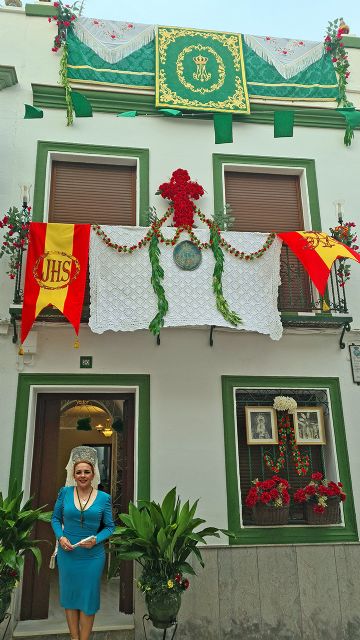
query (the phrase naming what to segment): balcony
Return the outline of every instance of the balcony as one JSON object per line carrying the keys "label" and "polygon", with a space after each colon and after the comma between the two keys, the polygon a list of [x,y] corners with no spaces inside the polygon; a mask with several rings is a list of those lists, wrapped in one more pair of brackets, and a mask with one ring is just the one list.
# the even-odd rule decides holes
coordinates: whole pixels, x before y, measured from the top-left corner
{"label": "balcony", "polygon": [[[349,331],[352,319],[349,315],[346,298],[345,288],[340,286],[337,271],[339,267],[339,261],[335,261],[331,270],[325,297],[321,298],[301,264],[285,244],[282,250],[280,264],[281,285],[279,289],[279,301],[278,305],[282,316],[282,321],[284,328],[314,329],[338,329],[340,333],[340,348],[346,347],[343,341],[345,331]],[[20,269],[15,280],[15,289],[13,303],[10,307],[10,314],[14,332],[13,339],[14,344],[18,341],[17,324],[21,317],[23,294],[22,288],[23,284],[23,254],[19,254]],[[66,319],[55,307],[49,306],[37,317],[37,322],[60,323],[67,323]],[[90,314],[90,303],[89,280],[86,287],[81,323],[87,324]]]}

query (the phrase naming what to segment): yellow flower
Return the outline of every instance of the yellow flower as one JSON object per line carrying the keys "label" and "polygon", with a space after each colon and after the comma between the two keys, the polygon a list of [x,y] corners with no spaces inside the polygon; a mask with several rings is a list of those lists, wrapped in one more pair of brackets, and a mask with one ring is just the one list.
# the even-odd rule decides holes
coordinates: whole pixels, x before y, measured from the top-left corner
{"label": "yellow flower", "polygon": [[167,585],[169,589],[173,588],[174,584],[172,580],[168,580]]}

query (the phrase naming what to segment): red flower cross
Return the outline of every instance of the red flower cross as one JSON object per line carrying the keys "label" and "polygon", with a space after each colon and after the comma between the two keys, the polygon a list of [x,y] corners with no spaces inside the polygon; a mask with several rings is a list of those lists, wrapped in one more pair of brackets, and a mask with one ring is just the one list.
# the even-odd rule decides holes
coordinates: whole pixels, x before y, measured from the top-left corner
{"label": "red flower cross", "polygon": [[173,221],[175,227],[190,226],[192,227],[194,222],[195,205],[191,200],[198,200],[204,193],[203,187],[196,182],[191,180],[188,171],[180,168],[173,172],[169,182],[163,183],[159,186],[159,191],[162,197],[171,201],[174,208],[174,216]]}

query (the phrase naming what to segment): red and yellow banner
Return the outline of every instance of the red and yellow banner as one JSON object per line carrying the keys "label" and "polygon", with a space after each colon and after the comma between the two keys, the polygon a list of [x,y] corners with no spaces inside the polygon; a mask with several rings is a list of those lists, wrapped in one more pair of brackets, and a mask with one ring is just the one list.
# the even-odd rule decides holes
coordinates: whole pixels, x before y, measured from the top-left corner
{"label": "red and yellow banner", "polygon": [[355,260],[360,263],[360,254],[323,232],[309,231],[295,231],[291,232],[285,232],[277,234],[289,247],[303,265],[321,296],[324,295],[328,278],[333,262],[338,258],[349,258]]}
{"label": "red and yellow banner", "polygon": [[85,290],[88,261],[90,225],[86,224],[73,224],[41,223],[33,222],[30,226],[22,317],[21,342],[23,343],[37,316],[47,305],[52,305],[65,315],[78,334]]}

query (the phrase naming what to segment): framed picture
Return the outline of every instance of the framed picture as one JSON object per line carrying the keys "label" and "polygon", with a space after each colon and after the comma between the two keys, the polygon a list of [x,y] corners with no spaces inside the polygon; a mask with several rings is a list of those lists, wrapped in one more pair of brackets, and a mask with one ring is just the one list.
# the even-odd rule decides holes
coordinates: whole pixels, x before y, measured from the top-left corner
{"label": "framed picture", "polygon": [[323,409],[321,406],[315,406],[313,407],[298,407],[294,413],[294,422],[296,443],[299,445],[321,445],[326,444],[324,424]]}
{"label": "framed picture", "polygon": [[360,345],[352,344],[349,346],[351,366],[352,370],[353,380],[356,384],[360,385]]}
{"label": "framed picture", "polygon": [[247,433],[247,441],[248,445],[277,444],[278,442],[277,424],[276,417],[276,413],[273,407],[259,406],[245,406],[246,429]]}

